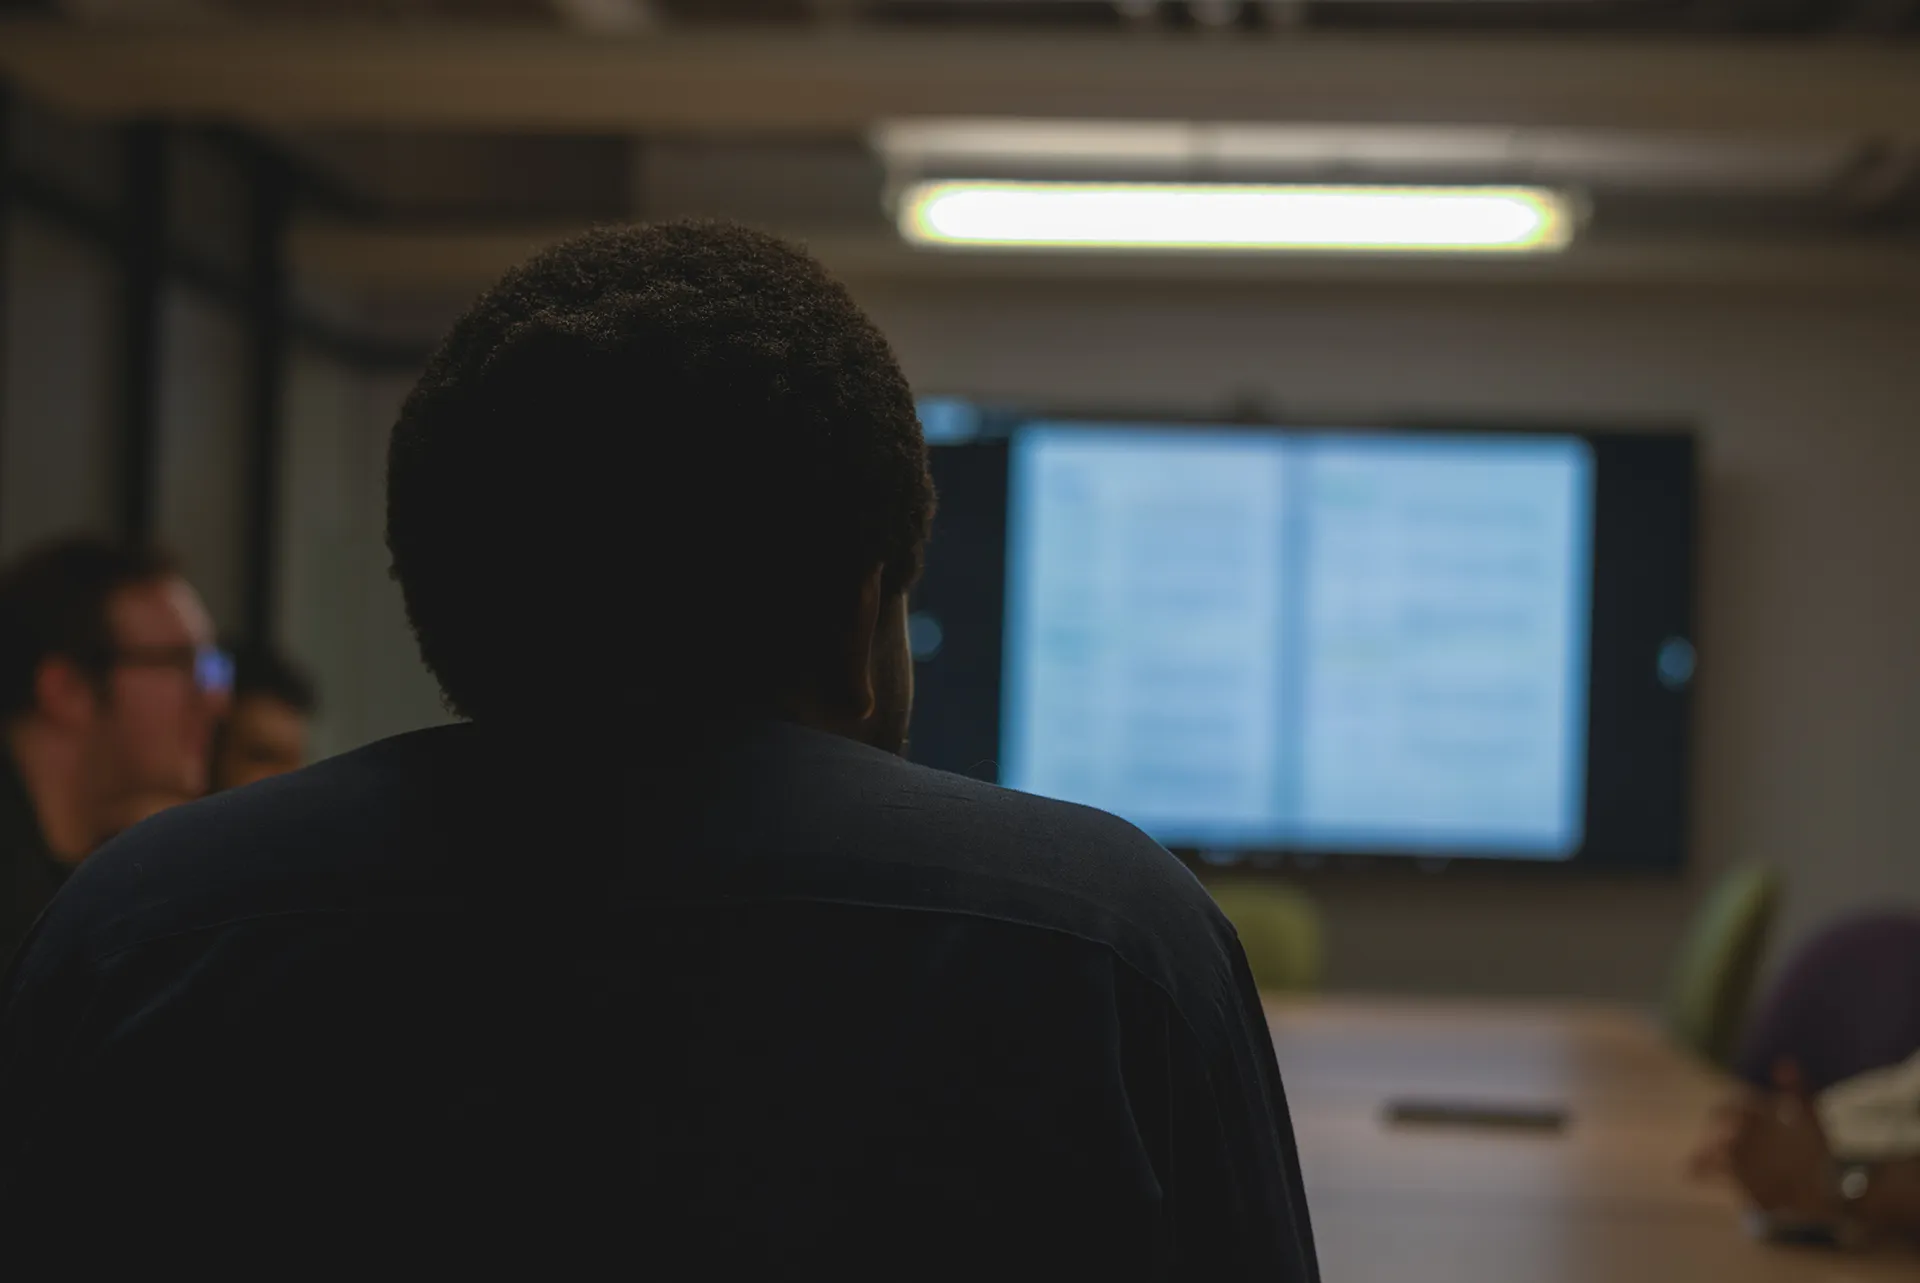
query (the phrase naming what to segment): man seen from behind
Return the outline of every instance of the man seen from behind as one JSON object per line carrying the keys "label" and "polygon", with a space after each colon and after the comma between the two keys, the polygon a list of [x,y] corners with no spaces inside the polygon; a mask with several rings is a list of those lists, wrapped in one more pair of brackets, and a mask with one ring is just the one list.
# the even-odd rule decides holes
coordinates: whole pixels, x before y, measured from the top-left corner
{"label": "man seen from behind", "polygon": [[694,223],[599,231],[552,247],[509,274],[458,322],[400,412],[389,450],[387,544],[421,652],[462,723],[403,736],[157,817],[103,850],[75,876],[12,976],[0,1024],[0,1243],[83,1252],[87,1229],[108,1226],[155,1261],[220,1253],[244,1233],[306,1253],[365,1245],[473,1267],[512,1251],[668,1277],[1194,1279],[1310,1280],[1318,1276],[1293,1139],[1271,1044],[1240,946],[1202,887],[1166,851],[1116,817],[916,767],[903,760],[913,688],[905,619],[935,507],[914,400],[885,340],[837,283],[800,249],[736,226]]}

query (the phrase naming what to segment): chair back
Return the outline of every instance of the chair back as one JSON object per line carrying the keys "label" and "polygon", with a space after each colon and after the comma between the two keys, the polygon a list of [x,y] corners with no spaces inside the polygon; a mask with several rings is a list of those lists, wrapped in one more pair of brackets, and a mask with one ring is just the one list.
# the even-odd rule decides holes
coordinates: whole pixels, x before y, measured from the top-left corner
{"label": "chair back", "polygon": [[1229,881],[1211,884],[1207,887],[1238,933],[1256,984],[1265,991],[1304,992],[1317,988],[1321,977],[1323,940],[1318,910],[1310,899],[1296,889],[1279,884]]}
{"label": "chair back", "polygon": [[1718,880],[1695,915],[1682,942],[1664,1003],[1663,1020],[1670,1038],[1715,1066],[1728,1064],[1738,1044],[1776,912],[1779,895],[1779,879],[1772,871],[1754,865],[1732,869]]}
{"label": "chair back", "polygon": [[1759,1004],[1733,1065],[1737,1075],[1760,1087],[1770,1083],[1774,1066],[1783,1058],[1796,1061],[1810,1090],[1818,1092],[1840,1081],[1902,1062],[1920,1050],[1920,910],[1853,915],[1832,924],[1798,947]]}

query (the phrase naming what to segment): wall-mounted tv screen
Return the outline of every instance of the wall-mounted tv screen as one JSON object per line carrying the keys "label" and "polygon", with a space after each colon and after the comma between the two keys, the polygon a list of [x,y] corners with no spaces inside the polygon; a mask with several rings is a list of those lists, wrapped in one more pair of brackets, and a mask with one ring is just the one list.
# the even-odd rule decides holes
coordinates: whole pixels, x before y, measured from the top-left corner
{"label": "wall-mounted tv screen", "polygon": [[912,618],[918,682],[912,756],[939,767],[1122,814],[1171,847],[1220,863],[1400,856],[1672,869],[1684,858],[1687,699],[1694,666],[1690,619],[1694,444],[1688,434],[1298,427],[1124,421],[1026,415],[941,399],[922,403],[942,506]]}

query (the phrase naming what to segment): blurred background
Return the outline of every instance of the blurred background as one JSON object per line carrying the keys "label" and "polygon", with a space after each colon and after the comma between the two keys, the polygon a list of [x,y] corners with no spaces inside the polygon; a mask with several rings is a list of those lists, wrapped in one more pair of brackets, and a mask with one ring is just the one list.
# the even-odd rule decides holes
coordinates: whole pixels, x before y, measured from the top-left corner
{"label": "blurred background", "polygon": [[[70,530],[151,533],[178,551],[225,634],[275,643],[314,677],[322,694],[312,750],[322,756],[446,717],[413,648],[381,544],[383,445],[395,408],[447,323],[502,269],[553,237],[602,221],[728,215],[805,240],[871,309],[921,393],[991,405],[1175,423],[1228,417],[1302,426],[1428,424],[1693,433],[1698,447],[1697,543],[1671,552],[1692,568],[1692,680],[1683,860],[1655,872],[1404,860],[1293,870],[1318,907],[1326,989],[1649,1001],[1662,993],[1706,894],[1729,869],[1766,867],[1787,886],[1770,958],[1847,909],[1920,899],[1920,230],[1920,10],[1917,0],[335,0],[64,0],[0,5],[0,353],[0,557]],[[1541,253],[1219,253],[1066,249],[979,253],[914,243],[895,223],[902,192],[934,178],[1527,187],[1563,195],[1570,243]],[[556,638],[554,683],[565,698],[565,638]]]}

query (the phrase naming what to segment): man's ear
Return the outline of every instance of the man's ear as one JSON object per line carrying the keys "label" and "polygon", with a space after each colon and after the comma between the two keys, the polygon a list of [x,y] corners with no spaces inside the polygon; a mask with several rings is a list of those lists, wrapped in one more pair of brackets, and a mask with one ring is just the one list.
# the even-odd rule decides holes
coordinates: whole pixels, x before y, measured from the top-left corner
{"label": "man's ear", "polygon": [[35,706],[39,715],[58,725],[71,726],[85,724],[97,712],[100,696],[93,679],[71,660],[61,656],[50,656],[42,661],[36,672],[34,682]]}
{"label": "man's ear", "polygon": [[848,621],[851,632],[843,644],[843,674],[851,711],[857,720],[864,721],[873,715],[877,702],[873,673],[873,651],[882,603],[883,566],[877,565],[863,577],[859,587],[853,618]]}

